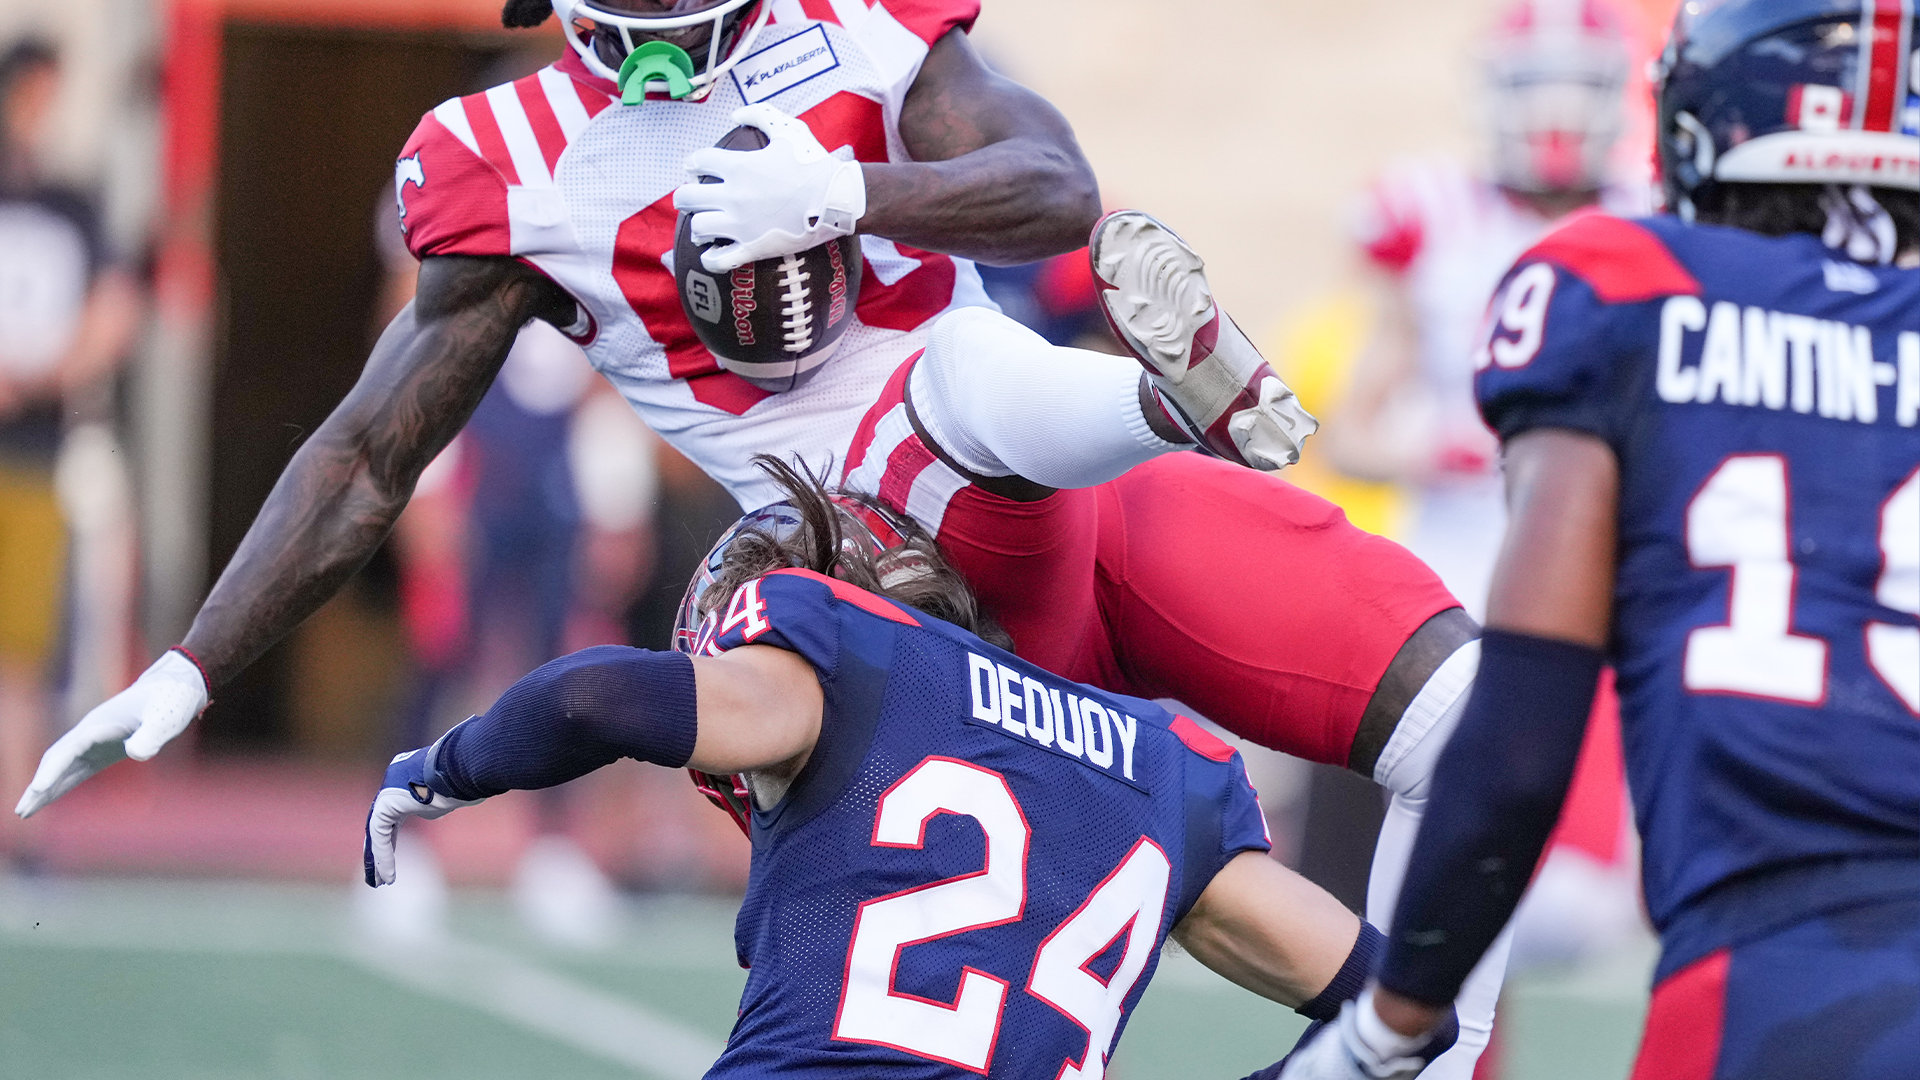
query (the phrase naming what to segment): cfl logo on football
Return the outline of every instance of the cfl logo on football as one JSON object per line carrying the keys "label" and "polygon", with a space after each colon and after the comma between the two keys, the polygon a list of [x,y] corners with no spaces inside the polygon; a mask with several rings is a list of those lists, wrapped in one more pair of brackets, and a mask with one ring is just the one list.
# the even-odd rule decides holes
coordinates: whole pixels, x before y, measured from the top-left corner
{"label": "cfl logo on football", "polygon": [[722,317],[723,306],[718,283],[709,275],[696,271],[689,271],[686,278],[687,305],[696,316],[710,323],[718,323]]}

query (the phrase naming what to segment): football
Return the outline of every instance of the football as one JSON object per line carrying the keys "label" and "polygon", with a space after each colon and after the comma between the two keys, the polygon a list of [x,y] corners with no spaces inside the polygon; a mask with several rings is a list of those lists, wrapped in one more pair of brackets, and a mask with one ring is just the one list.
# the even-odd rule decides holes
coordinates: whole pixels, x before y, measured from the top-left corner
{"label": "football", "polygon": [[[807,380],[830,356],[852,320],[861,281],[862,263],[857,236],[843,236],[800,253],[748,263],[727,274],[713,274],[704,269],[699,256],[713,244],[696,245],[691,238],[690,214],[679,215],[673,258],[676,285],[682,306],[697,336],[723,367],[763,389],[776,392],[790,390]],[[769,140],[757,129],[742,126],[731,130],[716,145],[721,149],[750,150],[766,146]]]}

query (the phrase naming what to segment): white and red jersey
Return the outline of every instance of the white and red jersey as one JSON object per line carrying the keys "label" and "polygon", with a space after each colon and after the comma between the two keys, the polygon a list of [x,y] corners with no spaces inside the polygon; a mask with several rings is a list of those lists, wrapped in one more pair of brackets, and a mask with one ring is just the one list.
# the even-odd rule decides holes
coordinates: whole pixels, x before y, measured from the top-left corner
{"label": "white and red jersey", "polygon": [[1416,329],[1420,375],[1440,414],[1437,418],[1443,444],[1451,427],[1470,425],[1475,432],[1484,431],[1472,393],[1472,355],[1489,297],[1512,262],[1543,235],[1552,222],[1506,196],[1499,188],[1450,159],[1405,160],[1386,171],[1362,200],[1356,235],[1370,261],[1401,281]]}
{"label": "white and red jersey", "polygon": [[749,53],[700,102],[653,96],[640,105],[622,106],[613,84],[589,74],[574,53],[526,78],[441,104],[420,121],[397,164],[397,189],[408,248],[415,255],[516,256],[542,271],[576,298],[580,317],[566,331],[652,428],[751,508],[782,497],[750,463],[755,452],[797,455],[821,472],[842,460],[856,427],[889,375],[917,347],[934,318],[957,306],[991,306],[972,263],[863,235],[865,268],[856,317],[831,361],[801,388],[773,395],[724,370],[696,337],[681,308],[671,266],[677,220],[671,192],[689,178],[682,163],[691,150],[714,145],[733,126],[732,113],[744,104],[765,102],[804,121],[829,151],[868,163],[910,160],[898,129],[900,110],[932,44],[951,30],[971,27],[978,0],[770,0],[773,19]]}
{"label": "white and red jersey", "polygon": [[[1355,233],[1369,261],[1401,282],[1417,336],[1419,386],[1409,399],[1420,402],[1430,425],[1433,458],[1432,480],[1413,493],[1415,506],[1403,542],[1434,569],[1476,618],[1482,613],[1505,520],[1496,441],[1481,419],[1473,394],[1473,356],[1492,293],[1514,261],[1555,224],[1454,160],[1432,158],[1403,160],[1387,170],[1361,201]],[[1616,212],[1645,212],[1647,207],[1632,205],[1629,184],[1606,192],[1605,207]]]}

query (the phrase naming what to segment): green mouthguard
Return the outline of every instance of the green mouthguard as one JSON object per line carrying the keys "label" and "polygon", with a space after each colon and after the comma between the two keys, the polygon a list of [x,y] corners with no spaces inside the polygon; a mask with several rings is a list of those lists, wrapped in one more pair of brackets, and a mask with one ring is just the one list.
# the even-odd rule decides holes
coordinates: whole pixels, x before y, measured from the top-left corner
{"label": "green mouthguard", "polygon": [[679,99],[692,93],[693,62],[686,51],[668,42],[656,40],[642,43],[627,56],[620,69],[617,82],[623,105],[638,105],[644,100],[649,82],[665,81],[669,97]]}

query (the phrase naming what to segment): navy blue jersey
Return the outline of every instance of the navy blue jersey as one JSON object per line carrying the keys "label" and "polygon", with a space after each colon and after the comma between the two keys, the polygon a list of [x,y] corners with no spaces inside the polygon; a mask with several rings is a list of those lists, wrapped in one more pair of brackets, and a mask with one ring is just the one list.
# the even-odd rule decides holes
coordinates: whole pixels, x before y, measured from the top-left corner
{"label": "navy blue jersey", "polygon": [[1617,670],[1629,775],[1643,840],[1647,905],[1677,961],[1723,942],[1674,942],[1691,905],[1771,880],[1740,903],[1774,910],[1767,918],[1792,919],[1858,890],[1920,887],[1911,861],[1920,856],[1920,481],[1920,272],[1846,262],[1807,234],[1778,238],[1664,218],[1631,222],[1595,215],[1574,222],[1521,259],[1496,297],[1476,387],[1484,417],[1506,439],[1537,426],[1578,429],[1606,440],[1619,460],[1618,562],[1611,655]]}
{"label": "navy blue jersey", "polygon": [[787,569],[748,583],[703,630],[698,652],[713,653],[752,642],[791,649],[815,666],[825,695],[824,725],[814,751],[782,802],[752,816],[752,871],[735,933],[740,961],[751,970],[736,1028],[711,1076],[1097,1077],[1156,965],[1160,944],[1219,869],[1239,852],[1269,848],[1258,801],[1236,752],[1192,722],[1146,702],[1059,679],[950,625],[816,573]]}

